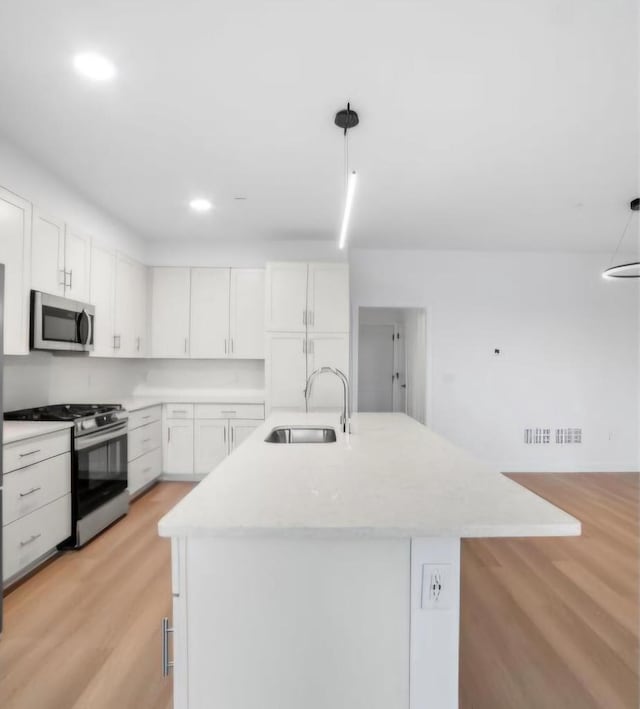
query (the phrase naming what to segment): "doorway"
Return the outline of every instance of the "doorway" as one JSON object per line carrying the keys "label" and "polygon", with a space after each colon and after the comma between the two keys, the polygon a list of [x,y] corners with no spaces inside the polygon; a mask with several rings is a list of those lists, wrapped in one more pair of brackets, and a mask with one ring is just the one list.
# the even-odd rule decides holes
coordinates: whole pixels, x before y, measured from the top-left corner
{"label": "doorway", "polygon": [[379,308],[361,307],[359,311],[357,373],[358,410],[364,412],[403,412],[424,423],[426,416],[426,360],[425,331],[426,315],[424,309],[410,308]]}

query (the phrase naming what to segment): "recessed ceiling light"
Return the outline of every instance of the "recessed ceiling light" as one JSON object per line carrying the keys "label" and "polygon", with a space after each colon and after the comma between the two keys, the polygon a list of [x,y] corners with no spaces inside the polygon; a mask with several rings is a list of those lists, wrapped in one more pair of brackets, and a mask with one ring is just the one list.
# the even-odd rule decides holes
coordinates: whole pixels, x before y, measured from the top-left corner
{"label": "recessed ceiling light", "polygon": [[97,81],[106,81],[111,79],[115,76],[116,72],[115,66],[109,59],[102,55],[94,52],[85,52],[76,54],[73,60],[74,67],[78,73],[87,78]]}
{"label": "recessed ceiling light", "polygon": [[212,210],[213,206],[210,200],[203,198],[195,198],[190,201],[189,205],[194,211],[201,212],[206,212]]}

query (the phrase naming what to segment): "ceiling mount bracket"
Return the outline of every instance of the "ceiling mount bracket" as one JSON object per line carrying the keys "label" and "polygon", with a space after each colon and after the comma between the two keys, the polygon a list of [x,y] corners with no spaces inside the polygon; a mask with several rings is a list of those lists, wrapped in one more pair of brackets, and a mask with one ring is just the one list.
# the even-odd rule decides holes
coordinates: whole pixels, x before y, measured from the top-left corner
{"label": "ceiling mount bracket", "polygon": [[335,116],[334,123],[339,127],[344,130],[344,135],[346,136],[348,130],[358,125],[359,123],[359,118],[357,113],[350,108],[350,103],[348,103],[346,109],[343,109],[337,112]]}

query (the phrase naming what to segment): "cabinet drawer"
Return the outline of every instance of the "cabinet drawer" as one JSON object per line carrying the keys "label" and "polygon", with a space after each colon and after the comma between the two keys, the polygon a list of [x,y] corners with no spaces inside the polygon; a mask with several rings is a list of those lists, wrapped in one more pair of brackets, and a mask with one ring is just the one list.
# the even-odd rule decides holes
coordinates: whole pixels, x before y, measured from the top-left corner
{"label": "cabinet drawer", "polygon": [[197,404],[195,407],[195,419],[232,419],[237,418],[264,420],[264,404]]}
{"label": "cabinet drawer", "polygon": [[153,480],[159,477],[162,471],[162,453],[161,449],[156,449],[141,456],[128,464],[128,485],[129,493],[132,495]]}
{"label": "cabinet drawer", "polygon": [[161,437],[162,426],[160,421],[154,422],[129,431],[128,436],[128,459],[131,461],[148,452],[160,447],[162,442]]}
{"label": "cabinet drawer", "polygon": [[129,430],[131,430],[150,423],[161,420],[161,406],[158,405],[135,411],[129,413]]}
{"label": "cabinet drawer", "polygon": [[64,430],[3,445],[3,471],[7,473],[69,451],[71,446],[71,428]]}
{"label": "cabinet drawer", "polygon": [[176,419],[175,418],[192,419],[194,415],[194,404],[165,404],[165,416],[168,418]]}
{"label": "cabinet drawer", "polygon": [[55,501],[9,524],[3,528],[3,580],[11,578],[34,561],[56,547],[56,545],[69,537],[71,533],[71,495],[67,494]]}
{"label": "cabinet drawer", "polygon": [[4,476],[3,515],[3,524],[7,525],[22,517],[70,492],[71,486],[70,453],[66,453],[12,472]]}

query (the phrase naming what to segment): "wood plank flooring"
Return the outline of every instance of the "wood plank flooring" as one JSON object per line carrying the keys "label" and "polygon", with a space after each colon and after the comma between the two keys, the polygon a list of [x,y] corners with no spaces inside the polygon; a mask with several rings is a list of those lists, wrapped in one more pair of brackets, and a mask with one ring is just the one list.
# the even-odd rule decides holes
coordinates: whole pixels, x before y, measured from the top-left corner
{"label": "wood plank flooring", "polygon": [[[519,482],[583,520],[584,536],[577,538],[526,540],[475,540],[462,542],[461,709],[636,709],[638,705],[638,499],[640,484],[638,475],[543,475],[512,475]],[[171,709],[171,680],[160,676],[160,619],[170,613],[169,541],[157,537],[156,521],[192,488],[190,484],[162,483],[133,504],[130,515],[79,552],[65,554],[5,597],[5,628],[0,644],[0,708],[5,709]]]}
{"label": "wood plank flooring", "polygon": [[78,552],[65,553],[5,597],[4,631],[0,643],[0,708],[5,709],[167,709],[171,707],[172,680],[161,678],[161,617],[171,615],[170,564],[170,541],[157,537],[157,520],[194,486],[186,483],[159,484],[133,504],[129,515]]}
{"label": "wood plank flooring", "polygon": [[522,474],[509,476],[583,521],[583,536],[575,538],[508,540],[465,540],[462,549],[460,707],[464,709],[636,709],[640,706],[638,665],[639,539],[638,503],[640,490],[640,477],[636,474]]}

